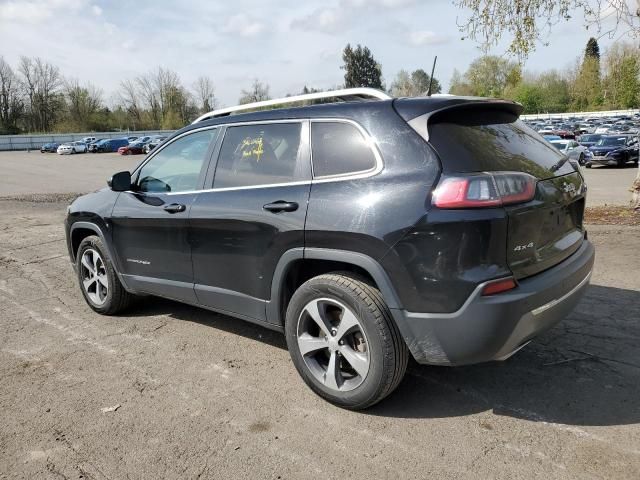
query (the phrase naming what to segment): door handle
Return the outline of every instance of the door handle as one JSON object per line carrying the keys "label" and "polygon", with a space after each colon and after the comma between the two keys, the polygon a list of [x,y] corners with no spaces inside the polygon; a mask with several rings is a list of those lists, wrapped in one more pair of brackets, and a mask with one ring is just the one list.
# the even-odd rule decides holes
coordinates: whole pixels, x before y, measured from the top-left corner
{"label": "door handle", "polygon": [[275,213],[284,212],[282,211],[291,212],[297,210],[299,206],[297,202],[289,202],[280,200],[275,202],[264,205],[262,209]]}
{"label": "door handle", "polygon": [[182,204],[172,203],[173,204],[166,205],[164,208],[165,211],[169,213],[177,213],[182,212],[186,210],[186,206]]}

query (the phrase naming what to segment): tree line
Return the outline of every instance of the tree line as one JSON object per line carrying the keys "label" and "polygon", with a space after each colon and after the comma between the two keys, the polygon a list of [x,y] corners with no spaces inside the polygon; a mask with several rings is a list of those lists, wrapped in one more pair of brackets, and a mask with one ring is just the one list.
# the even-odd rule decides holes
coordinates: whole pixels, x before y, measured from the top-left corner
{"label": "tree line", "polygon": [[[122,81],[109,106],[101,89],[90,83],[82,83],[76,78],[63,76],[58,67],[40,58],[21,57],[14,69],[0,55],[0,134],[50,132],[133,130],[152,129],[177,129],[187,124],[201,114],[215,109],[218,104],[212,79],[202,75],[189,87],[185,86],[176,72],[160,67],[145,74]],[[518,62],[499,56],[483,55],[472,62],[464,73],[454,71],[450,83],[449,94],[507,98],[520,102],[526,113],[557,113],[577,111],[637,108],[640,101],[640,50],[630,43],[616,43],[602,56],[596,39],[590,38],[583,53],[570,67],[563,70],[551,70],[535,73],[525,71]],[[386,90],[396,97],[425,95],[430,86],[432,93],[442,93],[441,83],[421,69],[412,71],[400,70],[387,86],[383,78],[381,65],[366,46],[348,44],[343,51],[344,83],[331,88],[371,87]],[[270,86],[256,78],[249,87],[241,91],[238,103],[243,104],[270,99]],[[291,94],[317,92],[321,89],[305,86],[302,90]]]}

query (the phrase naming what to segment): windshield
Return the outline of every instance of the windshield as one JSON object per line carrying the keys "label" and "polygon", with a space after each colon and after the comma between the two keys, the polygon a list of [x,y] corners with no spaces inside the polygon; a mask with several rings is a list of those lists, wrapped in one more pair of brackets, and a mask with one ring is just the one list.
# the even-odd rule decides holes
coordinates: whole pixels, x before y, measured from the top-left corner
{"label": "windshield", "polygon": [[582,135],[580,138],[581,141],[588,142],[594,142],[598,141],[601,137],[600,135]]}
{"label": "windshield", "polygon": [[551,144],[559,150],[563,150],[567,147],[567,143],[559,142],[551,142]]}
{"label": "windshield", "polygon": [[596,145],[599,146],[620,146],[625,144],[625,138],[620,138],[618,137],[614,138],[610,137],[605,137],[607,138],[602,138],[598,141]]}

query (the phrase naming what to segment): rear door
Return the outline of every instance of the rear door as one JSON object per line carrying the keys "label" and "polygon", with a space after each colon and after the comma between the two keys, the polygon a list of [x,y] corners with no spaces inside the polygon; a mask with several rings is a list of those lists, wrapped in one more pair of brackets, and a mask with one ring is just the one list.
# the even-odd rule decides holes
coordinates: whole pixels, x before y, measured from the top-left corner
{"label": "rear door", "polygon": [[188,133],[177,138],[153,155],[138,171],[134,178],[134,189],[119,195],[112,214],[113,236],[122,271],[128,284],[141,291],[190,302],[196,302],[193,290],[193,274],[188,226],[191,206],[202,185],[219,130],[212,128]]}
{"label": "rear door", "polygon": [[535,197],[531,202],[505,207],[508,217],[507,261],[516,278],[522,278],[542,271],[564,260],[579,248],[584,238],[583,221],[586,187],[580,173],[576,171],[566,155],[559,151],[514,116],[499,112],[484,111],[479,107],[474,113],[466,110],[464,116],[459,116],[454,113],[433,120],[429,127],[430,141],[440,156],[444,173],[512,171],[528,173],[538,179]]}
{"label": "rear door", "polygon": [[266,320],[266,305],[271,296],[271,284],[277,262],[288,249],[304,247],[304,227],[310,188],[311,174],[308,143],[309,127],[307,121],[287,121],[227,126],[220,146],[215,173],[206,180],[209,189],[199,194],[195,200],[190,215],[195,291],[199,302],[206,306],[254,320]]}

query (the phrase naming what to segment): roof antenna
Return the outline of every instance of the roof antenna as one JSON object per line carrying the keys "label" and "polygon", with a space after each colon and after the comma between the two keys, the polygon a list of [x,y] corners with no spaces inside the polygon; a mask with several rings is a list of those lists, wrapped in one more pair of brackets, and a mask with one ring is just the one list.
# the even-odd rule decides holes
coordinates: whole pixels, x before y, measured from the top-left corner
{"label": "roof antenna", "polygon": [[434,60],[431,73],[429,86],[427,91],[426,96],[429,97],[432,95],[432,91],[433,77],[436,65],[437,59],[438,58],[436,54]]}

